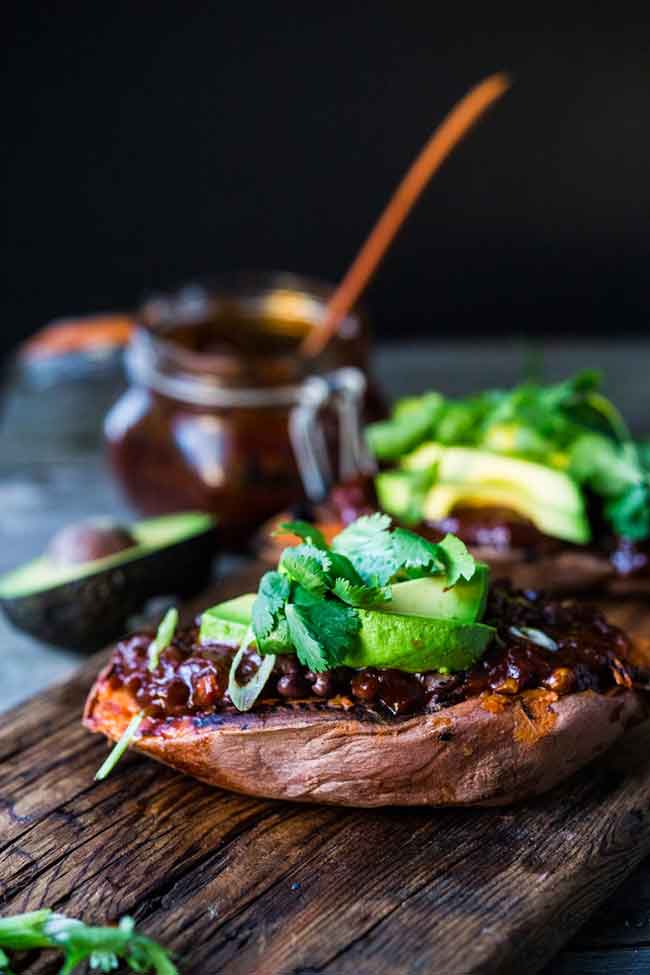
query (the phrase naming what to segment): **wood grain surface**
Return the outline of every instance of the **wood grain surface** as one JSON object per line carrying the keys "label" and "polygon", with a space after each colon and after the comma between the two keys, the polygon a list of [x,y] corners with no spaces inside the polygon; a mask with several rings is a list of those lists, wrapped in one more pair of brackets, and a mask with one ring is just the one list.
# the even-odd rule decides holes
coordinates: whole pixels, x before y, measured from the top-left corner
{"label": "wood grain surface", "polygon": [[[79,723],[83,699],[103,655],[96,656],[67,684],[42,694],[0,718],[0,911],[10,913],[46,905],[97,921],[131,913],[147,932],[175,950],[183,975],[352,975],[371,971],[380,975],[425,972],[453,974],[538,972],[650,850],[650,730],[646,724],[628,736],[621,747],[547,796],[506,810],[404,810],[356,811],[268,802],[214,790],[146,759],[129,754],[107,781],[96,785],[92,776],[107,751],[103,739],[89,735]],[[589,951],[574,945],[548,971],[561,973],[648,972],[650,948],[639,944],[639,930],[615,959],[586,930]],[[650,633],[650,612],[637,604],[620,604],[609,615]],[[255,567],[204,596],[203,605],[250,588]],[[57,964],[44,956],[25,971],[54,973]]]}

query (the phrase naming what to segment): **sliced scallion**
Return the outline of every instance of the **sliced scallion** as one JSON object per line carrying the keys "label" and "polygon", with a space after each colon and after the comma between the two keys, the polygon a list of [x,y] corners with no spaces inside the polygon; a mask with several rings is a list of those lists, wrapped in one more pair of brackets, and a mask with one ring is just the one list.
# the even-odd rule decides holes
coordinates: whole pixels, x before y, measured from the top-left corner
{"label": "sliced scallion", "polygon": [[132,718],[124,732],[107,757],[95,775],[95,779],[99,781],[103,780],[109,775],[128,747],[135,735],[144,717],[144,712],[140,711]]}
{"label": "sliced scallion", "polygon": [[542,631],[538,629],[530,627],[523,627],[519,628],[515,626],[510,626],[510,633],[516,637],[522,638],[534,643],[549,651],[554,652],[558,651],[559,647],[556,641]]}
{"label": "sliced scallion", "polygon": [[167,648],[173,639],[178,621],[178,612],[176,608],[170,608],[165,615],[160,623],[155,637],[149,647],[148,654],[148,667],[149,671],[154,671],[159,664],[160,656]]}
{"label": "sliced scallion", "polygon": [[237,680],[237,671],[245,653],[253,640],[254,635],[252,625],[248,629],[232,662],[229,675],[228,693],[233,704],[239,711],[246,711],[250,710],[261,693],[274,667],[276,655],[272,654],[267,654],[263,656],[261,664],[255,674],[244,684],[239,684]]}

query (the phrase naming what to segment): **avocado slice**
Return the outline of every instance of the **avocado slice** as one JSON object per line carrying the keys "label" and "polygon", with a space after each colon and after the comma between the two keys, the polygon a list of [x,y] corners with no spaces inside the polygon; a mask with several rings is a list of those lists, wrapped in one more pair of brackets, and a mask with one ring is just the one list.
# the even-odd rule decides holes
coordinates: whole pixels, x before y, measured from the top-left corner
{"label": "avocado slice", "polygon": [[518,486],[511,484],[492,484],[440,483],[431,489],[423,505],[423,516],[430,521],[442,520],[458,507],[484,507],[493,506],[507,508],[528,518],[543,534],[577,544],[586,544],[590,538],[590,526],[585,512],[569,511],[548,505],[543,505],[529,496]]}
{"label": "avocado slice", "polygon": [[239,645],[244,637],[252,619],[252,607],[256,597],[256,593],[249,593],[219,604],[203,612],[201,619],[200,634],[199,638],[201,643],[222,643],[228,645]]}
{"label": "avocado slice", "polygon": [[129,616],[140,608],[148,598],[164,594],[193,595],[207,582],[215,552],[214,519],[209,515],[199,512],[185,512],[141,521],[128,527],[135,544],[109,556],[86,562],[67,564],[56,561],[46,554],[0,577],[0,605],[13,624],[46,642],[67,648],[86,651],[97,649],[120,635]]}
{"label": "avocado slice", "polygon": [[446,588],[446,576],[437,576],[411,580],[394,584],[392,588],[392,599],[382,611],[397,614],[455,621],[466,624],[474,623],[482,619],[487,599],[489,584],[489,567],[484,563],[477,563],[475,572],[471,580],[460,579],[451,589]]}
{"label": "avocado slice", "polygon": [[[443,519],[459,506],[505,506],[526,517],[545,534],[578,544],[586,544],[590,539],[591,533],[583,495],[578,485],[566,472],[537,463],[468,447],[446,447],[436,442],[423,445],[403,460],[402,467],[409,473],[435,468],[438,482],[430,489],[422,505],[422,515],[430,520]],[[404,507],[408,481],[402,484],[383,486],[386,510],[399,516],[397,511],[390,507],[396,500],[398,507]]]}
{"label": "avocado slice", "polygon": [[[475,574],[470,581],[461,578],[452,589],[446,588],[446,576],[431,577],[398,583],[392,586],[392,600],[380,611],[390,613],[451,620],[463,623],[474,623],[480,619],[484,611],[489,585],[489,567],[484,563],[477,563]],[[252,607],[257,594],[249,593],[219,604],[203,612],[201,620],[200,639],[201,643],[223,643],[229,645],[238,645],[244,637],[252,617]]]}
{"label": "avocado slice", "polygon": [[381,669],[393,668],[409,672],[419,672],[433,670],[444,672],[468,669],[479,659],[493,638],[495,629],[482,623],[461,624],[452,620],[436,619],[372,610],[359,610],[362,623],[356,648],[344,658],[343,665],[358,668],[373,666]]}
{"label": "avocado slice", "polygon": [[[480,564],[476,574],[480,578],[475,585],[461,581],[452,589],[445,592],[442,580],[432,578],[399,583],[392,587],[399,603],[409,608],[404,613],[386,610],[358,610],[362,624],[356,648],[343,659],[342,664],[353,668],[374,667],[399,669],[411,672],[430,670],[460,670],[468,668],[481,656],[494,635],[494,628],[474,622],[483,611],[489,575],[487,567]],[[203,613],[199,639],[203,643],[223,643],[235,645],[242,641],[249,627],[255,594],[247,594],[211,608]],[[469,621],[461,622],[456,618],[430,618],[414,611],[427,605],[430,610],[464,613]],[[449,597],[464,585],[468,587],[464,595],[456,602]],[[437,583],[434,587],[420,584]]]}
{"label": "avocado slice", "polygon": [[380,508],[398,519],[405,525],[414,525],[422,520],[422,510],[425,499],[436,478],[435,469],[412,470],[395,469],[380,472],[375,477],[375,488]]}

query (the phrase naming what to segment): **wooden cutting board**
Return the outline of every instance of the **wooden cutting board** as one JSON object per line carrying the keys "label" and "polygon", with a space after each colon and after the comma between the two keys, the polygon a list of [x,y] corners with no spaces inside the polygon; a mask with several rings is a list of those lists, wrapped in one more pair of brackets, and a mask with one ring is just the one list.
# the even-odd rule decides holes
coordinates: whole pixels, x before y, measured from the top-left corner
{"label": "wooden cutting board", "polygon": [[[217,791],[138,756],[128,755],[105,783],[94,784],[93,775],[106,753],[106,744],[79,725],[84,696],[105,654],[94,657],[72,681],[30,700],[0,719],[0,914],[48,906],[98,922],[131,913],[145,930],[176,951],[182,975],[385,975],[537,972],[650,850],[650,725],[640,727],[609,755],[545,797],[504,810],[348,810],[265,801]],[[630,628],[650,635],[650,607],[630,604],[612,607],[611,615]],[[259,570],[255,567],[204,594],[202,606],[251,588]],[[55,972],[52,961],[40,959],[28,971]]]}

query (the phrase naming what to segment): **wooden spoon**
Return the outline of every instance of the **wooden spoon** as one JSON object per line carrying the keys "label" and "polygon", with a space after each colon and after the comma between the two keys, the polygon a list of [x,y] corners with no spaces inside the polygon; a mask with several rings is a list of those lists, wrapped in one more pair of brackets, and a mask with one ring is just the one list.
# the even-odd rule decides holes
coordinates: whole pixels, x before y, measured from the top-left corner
{"label": "wooden spoon", "polygon": [[436,129],[405,175],[327,305],[323,321],[308,333],[299,349],[301,355],[310,358],[318,356],[336,332],[339,326],[369,281],[396,234],[426,185],[445,159],[470,129],[487,110],[511,86],[506,74],[496,73],[473,87],[453,108]]}

